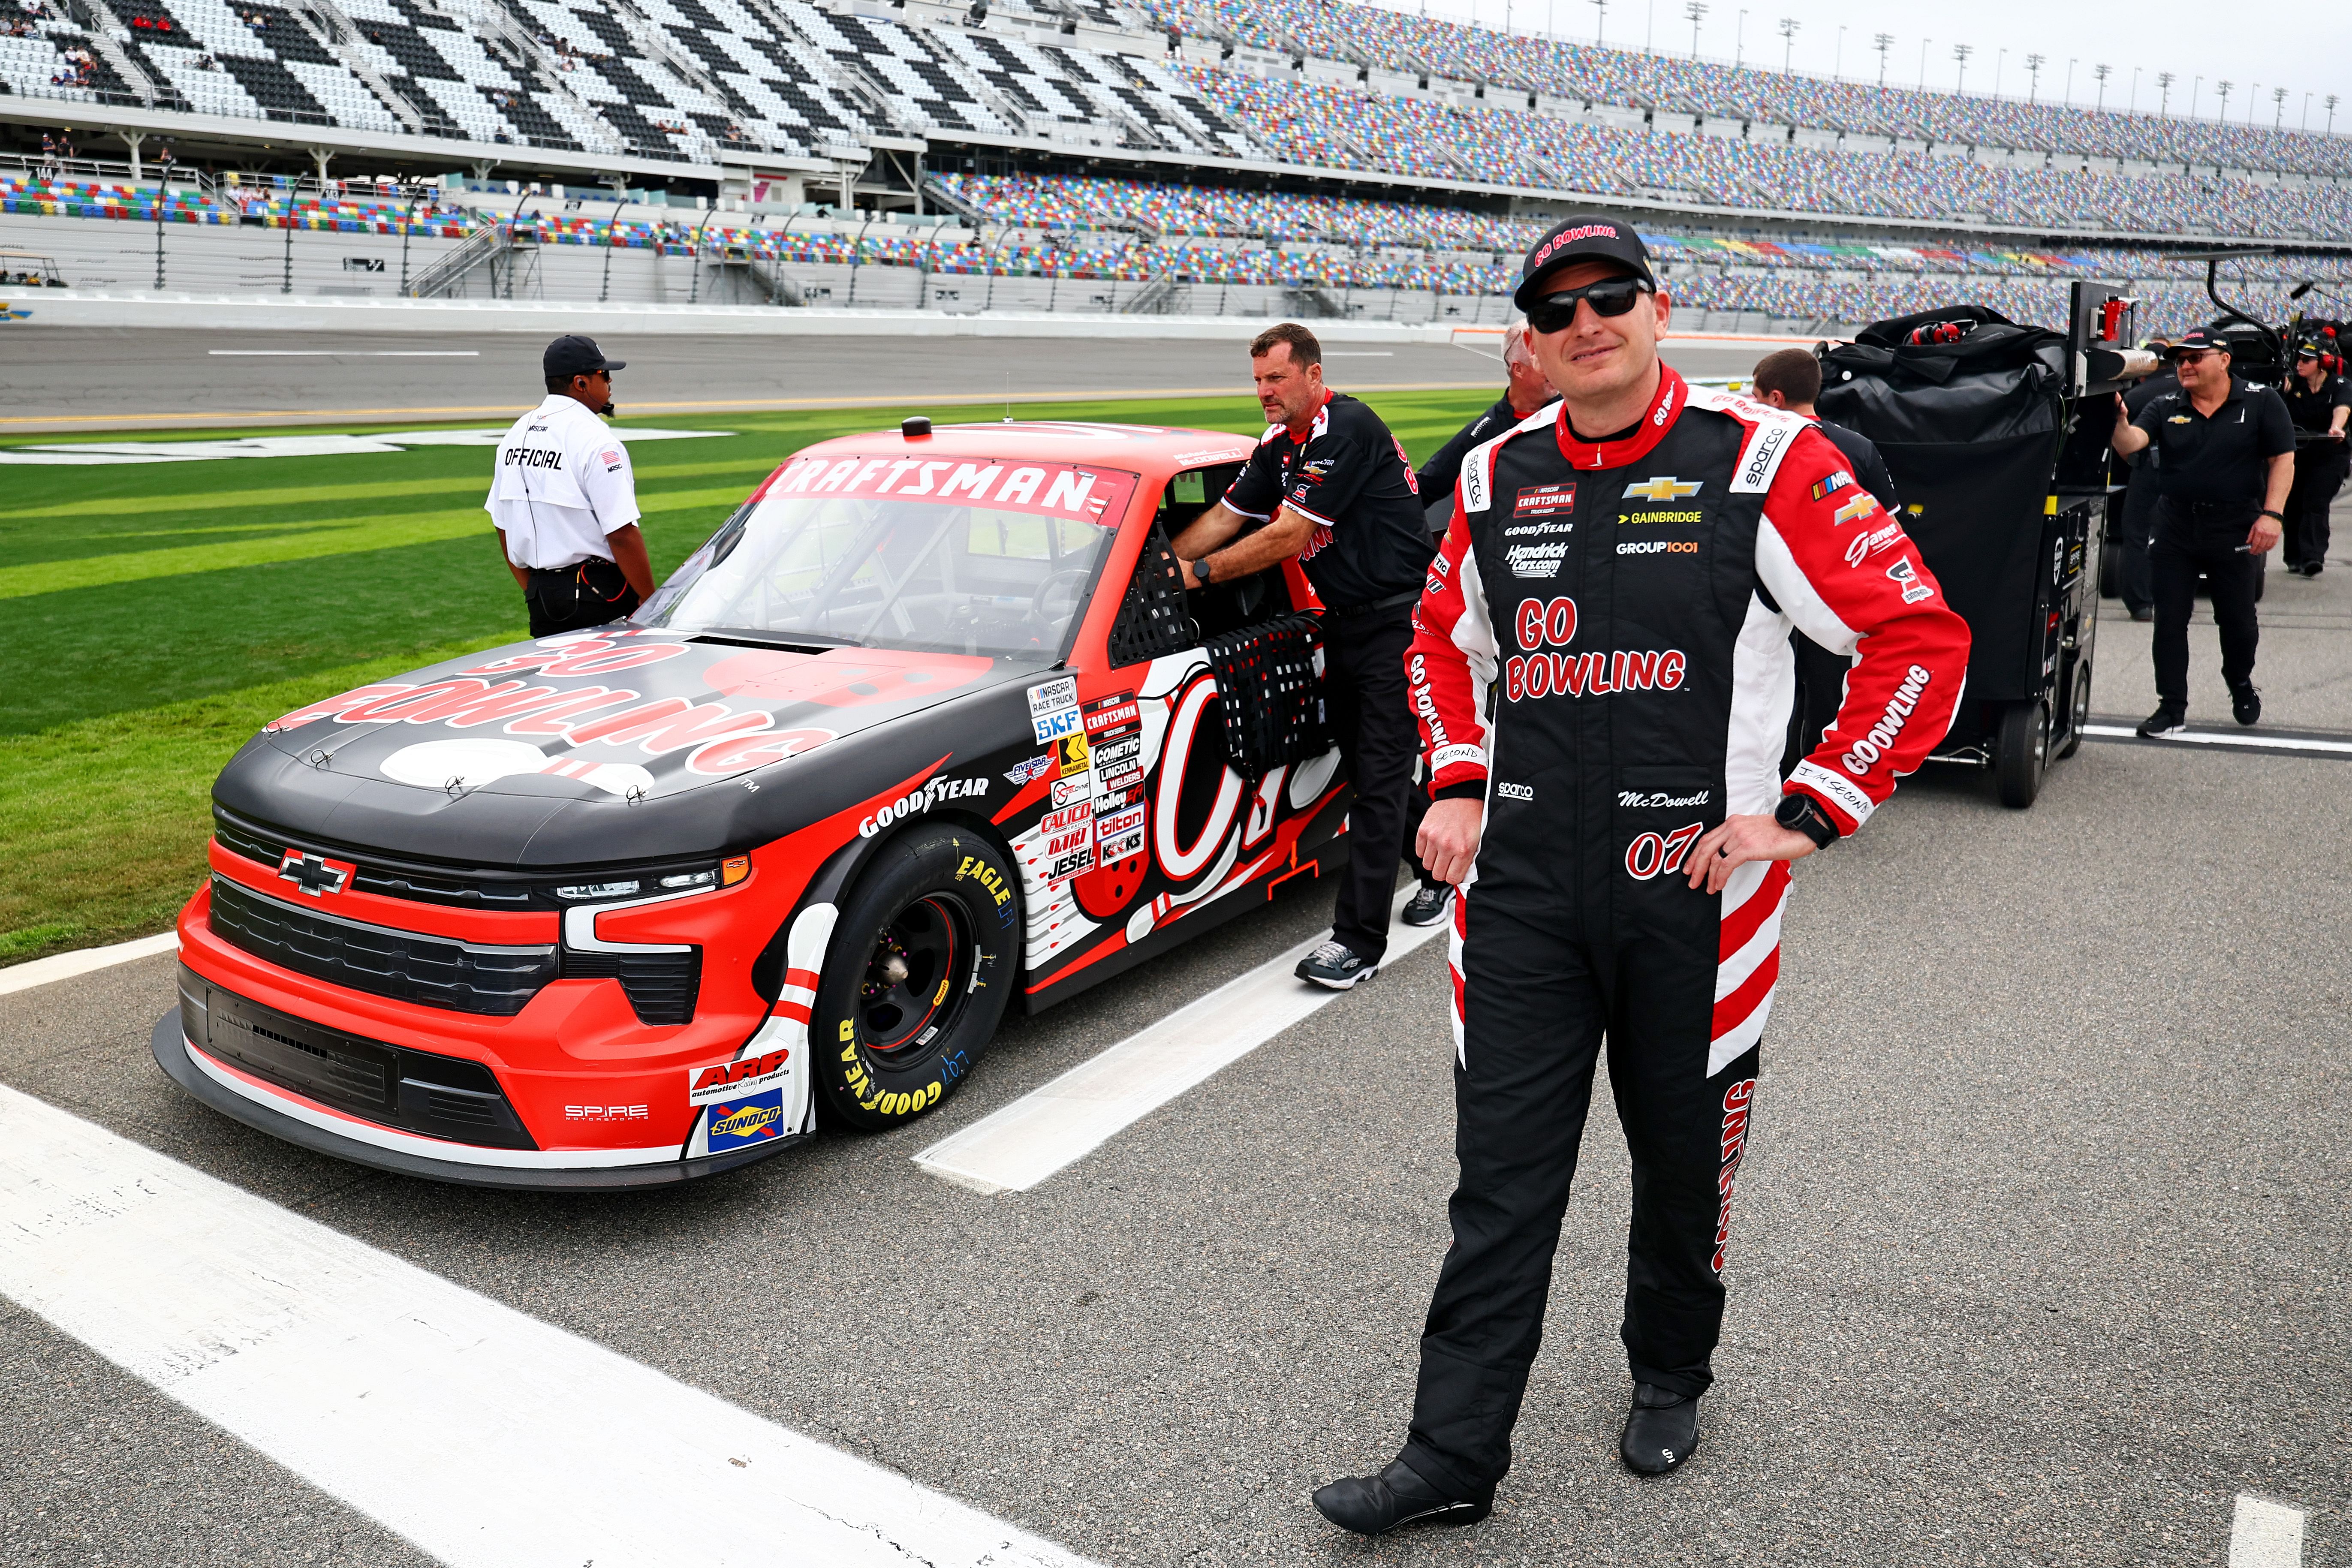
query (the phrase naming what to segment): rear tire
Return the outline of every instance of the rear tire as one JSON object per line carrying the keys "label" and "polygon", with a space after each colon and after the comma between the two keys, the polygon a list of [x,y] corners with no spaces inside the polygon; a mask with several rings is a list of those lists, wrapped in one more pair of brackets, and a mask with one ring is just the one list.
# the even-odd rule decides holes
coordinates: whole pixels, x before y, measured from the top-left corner
{"label": "rear tire", "polygon": [[2030,808],[2036,801],[2047,763],[2050,730],[2048,709],[2043,701],[2038,700],[2010,704],[2001,713],[1996,731],[1994,776],[2000,804],[2013,809]]}
{"label": "rear tire", "polygon": [[1020,884],[998,845],[974,829],[940,825],[918,827],[886,845],[864,871],[844,905],[811,1015],[810,1043],[822,1104],[831,1117],[859,1130],[879,1131],[928,1112],[953,1094],[984,1051],[1004,1013],[1018,970]]}
{"label": "rear tire", "polygon": [[2087,654],[2079,655],[2074,661],[2070,682],[2068,707],[2070,718],[2069,733],[2062,748],[2055,752],[2053,760],[2063,760],[2074,754],[2082,743],[2089,712],[2093,663]]}

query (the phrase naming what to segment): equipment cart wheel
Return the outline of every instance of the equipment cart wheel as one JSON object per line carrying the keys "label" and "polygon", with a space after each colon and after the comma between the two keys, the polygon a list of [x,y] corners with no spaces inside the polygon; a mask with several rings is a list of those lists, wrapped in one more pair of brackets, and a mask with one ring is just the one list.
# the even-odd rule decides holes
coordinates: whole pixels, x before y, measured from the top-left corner
{"label": "equipment cart wheel", "polygon": [[2079,750],[2089,714],[2093,663],[2086,651],[2074,661],[2067,704],[2069,718],[2066,738],[2053,757],[2053,761],[2068,759]]}
{"label": "equipment cart wheel", "polygon": [[1996,730],[1994,771],[1998,795],[2002,805],[2016,810],[2031,807],[2036,800],[2048,763],[2050,730],[2049,710],[2045,701],[2035,700],[2012,703],[2003,710]]}

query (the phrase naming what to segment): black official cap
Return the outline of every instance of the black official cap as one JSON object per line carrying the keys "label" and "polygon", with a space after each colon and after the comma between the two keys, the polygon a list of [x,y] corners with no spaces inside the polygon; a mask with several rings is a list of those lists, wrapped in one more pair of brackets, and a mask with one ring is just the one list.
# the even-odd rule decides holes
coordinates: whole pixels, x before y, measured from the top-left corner
{"label": "black official cap", "polygon": [[625,363],[607,360],[593,339],[584,335],[572,334],[560,337],[549,344],[543,355],[543,374],[548,377],[570,377],[601,371],[616,372],[625,368]]}
{"label": "black official cap", "polygon": [[2231,354],[2232,347],[2227,339],[2205,327],[2196,327],[2186,331],[2165,351],[2166,359],[2175,358],[2184,352],[2215,352]]}
{"label": "black official cap", "polygon": [[1580,260],[1600,258],[1616,262],[1654,290],[1656,287],[1646,248],[1631,225],[1615,218],[1591,215],[1570,216],[1547,233],[1528,253],[1512,302],[1522,312],[1541,297],[1546,281],[1554,274]]}
{"label": "black official cap", "polygon": [[2322,351],[2316,344],[2307,342],[2300,345],[2295,351],[2294,357],[2298,359],[2316,359],[2320,357]]}

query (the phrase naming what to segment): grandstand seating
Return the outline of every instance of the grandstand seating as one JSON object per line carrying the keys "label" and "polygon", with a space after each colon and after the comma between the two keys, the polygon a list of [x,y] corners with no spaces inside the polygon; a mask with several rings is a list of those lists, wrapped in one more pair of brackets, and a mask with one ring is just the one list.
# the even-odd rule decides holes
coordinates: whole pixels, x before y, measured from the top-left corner
{"label": "grandstand seating", "polygon": [[1510,33],[1404,13],[1353,0],[1136,0],[1151,24],[1290,55],[1310,54],[1410,75],[1433,74],[1580,100],[1909,140],[2011,147],[2079,156],[2342,175],[2352,174],[2352,137],[2323,136],[2199,120],[1876,86],[1578,43],[1542,35]]}

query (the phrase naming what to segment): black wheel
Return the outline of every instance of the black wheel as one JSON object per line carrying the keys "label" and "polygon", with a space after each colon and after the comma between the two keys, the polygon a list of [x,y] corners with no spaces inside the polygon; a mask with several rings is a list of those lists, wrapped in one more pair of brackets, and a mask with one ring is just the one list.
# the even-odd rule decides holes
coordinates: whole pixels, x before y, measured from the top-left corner
{"label": "black wheel", "polygon": [[1003,1016],[1018,970],[1019,884],[1001,847],[976,831],[947,825],[915,828],[882,848],[845,901],[812,1012],[810,1040],[824,1103],[831,1115],[856,1128],[879,1131],[929,1110],[952,1094],[978,1060]]}
{"label": "black wheel", "polygon": [[2119,542],[2109,540],[2103,542],[2100,552],[2098,582],[2100,596],[2115,600],[2120,597],[2123,566],[2123,548]]}
{"label": "black wheel", "polygon": [[2005,806],[2021,810],[2032,806],[2038,795],[2048,760],[2050,731],[2048,706],[2039,700],[2011,704],[2001,712],[1996,731],[1994,772],[1999,798]]}
{"label": "black wheel", "polygon": [[2067,706],[2069,714],[2069,732],[2062,746],[2055,753],[2053,760],[2063,760],[2074,754],[2081,745],[2089,713],[2093,663],[2086,651],[2077,655],[2073,663]]}

